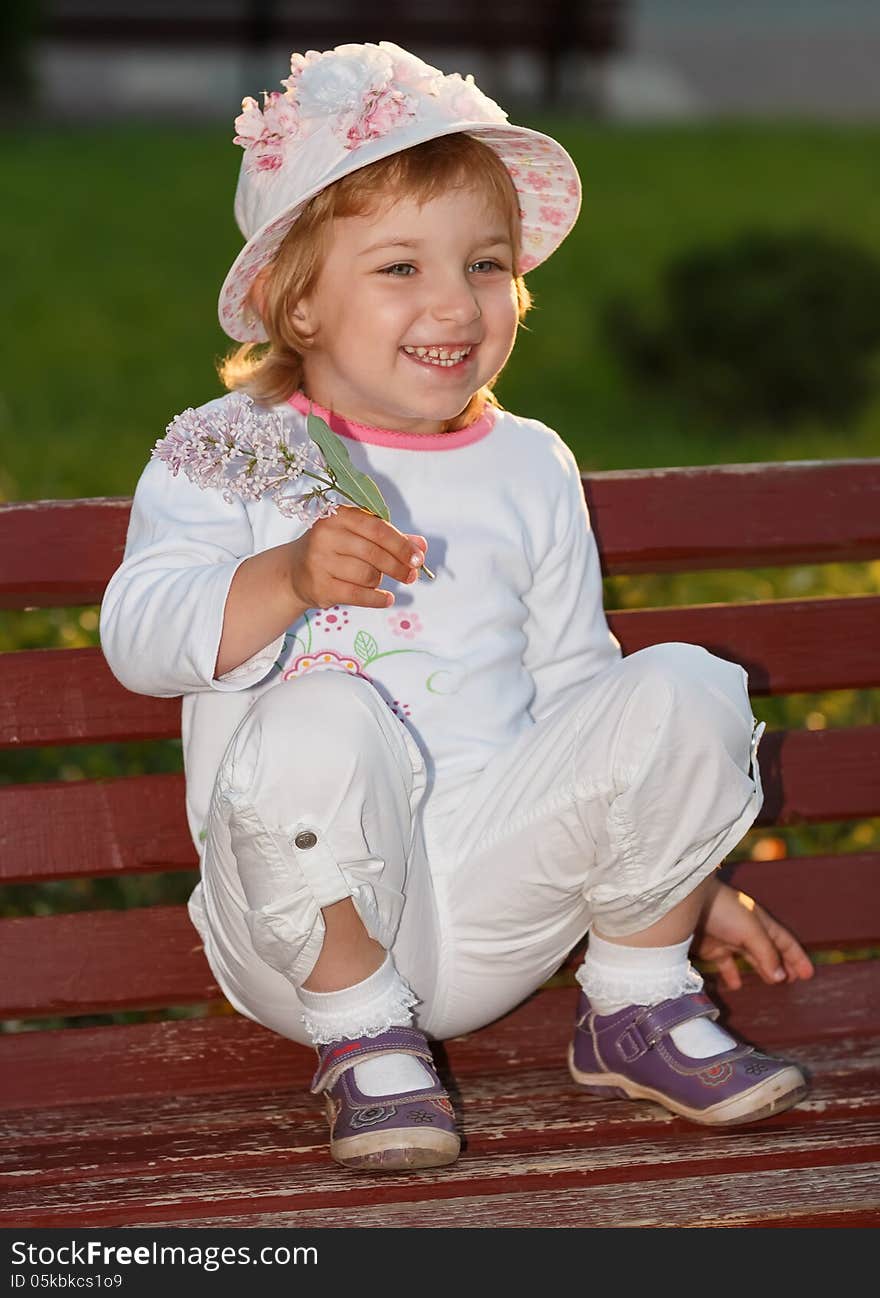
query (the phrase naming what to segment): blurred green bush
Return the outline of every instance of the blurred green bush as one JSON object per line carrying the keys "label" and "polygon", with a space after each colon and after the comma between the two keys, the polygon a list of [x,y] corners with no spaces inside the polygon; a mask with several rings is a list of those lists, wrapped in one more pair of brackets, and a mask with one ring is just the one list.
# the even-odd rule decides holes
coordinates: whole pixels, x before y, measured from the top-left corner
{"label": "blurred green bush", "polygon": [[754,229],[719,244],[688,249],[671,259],[663,269],[658,303],[649,303],[632,296],[611,296],[600,309],[600,333],[627,373],[642,385],[674,393],[703,418],[734,428],[758,424],[789,426],[808,416],[827,421],[830,437],[836,424],[856,418],[880,384],[880,311],[880,260],[853,242],[816,230],[779,231]]}

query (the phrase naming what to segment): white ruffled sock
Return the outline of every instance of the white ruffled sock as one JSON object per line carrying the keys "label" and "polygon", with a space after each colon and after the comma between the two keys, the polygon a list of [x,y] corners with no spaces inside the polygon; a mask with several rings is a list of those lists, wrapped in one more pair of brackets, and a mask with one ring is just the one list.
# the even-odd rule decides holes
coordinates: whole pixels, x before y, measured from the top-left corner
{"label": "white ruffled sock", "polygon": [[[393,1026],[412,1026],[410,1007],[418,1003],[418,998],[399,975],[390,953],[386,952],[384,963],[363,981],[347,988],[331,992],[314,992],[301,987],[297,992],[305,1011],[301,1019],[314,1045],[363,1036],[376,1036]],[[355,1083],[365,1095],[379,1096],[426,1088],[433,1084],[433,1079],[419,1060],[409,1054],[391,1053],[354,1064]]]}
{"label": "white ruffled sock", "polygon": [[[654,1005],[666,999],[703,990],[703,979],[690,963],[688,954],[693,934],[681,943],[663,947],[634,947],[606,941],[591,929],[586,957],[575,975],[597,1013],[607,1015],[632,1004]],[[702,1017],[679,1025],[670,1031],[673,1042],[684,1053],[693,1058],[706,1058],[728,1049],[736,1044],[735,1040],[712,1020]]]}

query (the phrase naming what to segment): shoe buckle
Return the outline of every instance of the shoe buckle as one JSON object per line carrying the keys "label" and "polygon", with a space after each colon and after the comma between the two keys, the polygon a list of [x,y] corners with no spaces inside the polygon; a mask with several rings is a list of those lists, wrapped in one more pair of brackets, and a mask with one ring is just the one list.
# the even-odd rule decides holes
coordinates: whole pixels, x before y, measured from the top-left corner
{"label": "shoe buckle", "polygon": [[637,1059],[647,1052],[650,1046],[636,1024],[632,1023],[626,1029],[617,1039],[615,1044],[624,1061],[628,1063]]}

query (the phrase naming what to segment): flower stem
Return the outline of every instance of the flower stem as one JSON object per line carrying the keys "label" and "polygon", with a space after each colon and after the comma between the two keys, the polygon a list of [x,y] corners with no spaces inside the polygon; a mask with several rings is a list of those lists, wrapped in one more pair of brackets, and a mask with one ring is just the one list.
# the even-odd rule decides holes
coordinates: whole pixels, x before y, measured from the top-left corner
{"label": "flower stem", "polygon": [[[331,488],[360,508],[364,508],[358,501],[342,488],[338,484],[331,470],[327,471],[331,473],[330,481],[304,469],[302,471],[303,475],[313,478],[327,488]],[[436,579],[435,574],[423,563],[418,570],[419,574],[423,574],[432,580]],[[377,517],[382,516],[371,510],[365,510]]]}

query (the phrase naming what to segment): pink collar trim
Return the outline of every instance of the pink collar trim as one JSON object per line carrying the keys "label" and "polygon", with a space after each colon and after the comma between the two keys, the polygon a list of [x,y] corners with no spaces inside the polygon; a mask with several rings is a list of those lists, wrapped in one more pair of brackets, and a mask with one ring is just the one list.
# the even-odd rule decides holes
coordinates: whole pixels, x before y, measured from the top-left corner
{"label": "pink collar trim", "polygon": [[414,434],[362,424],[335,413],[313,402],[298,389],[287,401],[295,410],[308,415],[310,408],[319,416],[324,419],[335,433],[364,443],[409,450],[449,450],[468,445],[480,440],[490,432],[495,423],[497,408],[488,404],[478,421],[462,429],[440,434]]}

